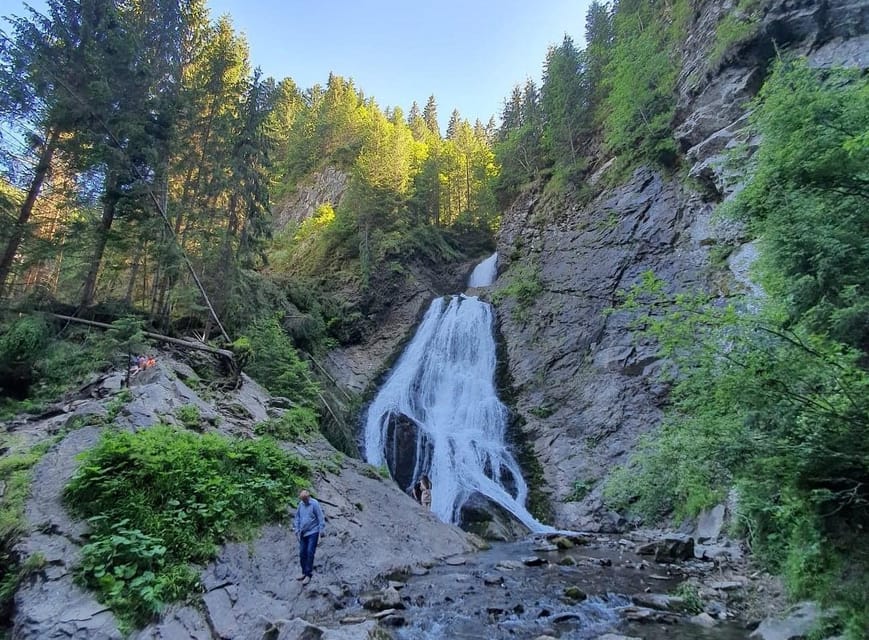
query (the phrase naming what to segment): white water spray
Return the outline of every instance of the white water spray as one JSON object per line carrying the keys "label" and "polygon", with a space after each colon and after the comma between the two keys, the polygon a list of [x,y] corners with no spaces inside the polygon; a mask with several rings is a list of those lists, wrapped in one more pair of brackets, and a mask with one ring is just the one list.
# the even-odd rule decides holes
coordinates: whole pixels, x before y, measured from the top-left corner
{"label": "white water spray", "polygon": [[[492,330],[494,318],[492,307],[475,297],[458,295],[433,301],[417,332],[368,410],[365,431],[365,452],[368,462],[376,466],[388,465],[393,475],[409,489],[423,473],[432,480],[432,511],[443,521],[457,523],[464,503],[475,493],[485,496],[508,511],[533,532],[551,531],[530,514],[524,506],[528,491],[519,467],[504,442],[508,412],[497,396],[495,385],[496,350]],[[469,281],[469,286],[489,286],[494,281],[497,253],[476,267]]]}

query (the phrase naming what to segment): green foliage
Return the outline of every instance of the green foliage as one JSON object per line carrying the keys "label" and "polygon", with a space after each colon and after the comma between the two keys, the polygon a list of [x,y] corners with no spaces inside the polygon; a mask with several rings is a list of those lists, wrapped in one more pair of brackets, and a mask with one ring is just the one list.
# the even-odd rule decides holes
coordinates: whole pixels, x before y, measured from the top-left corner
{"label": "green foliage", "polygon": [[196,430],[200,430],[202,426],[202,420],[201,413],[198,406],[191,404],[180,406],[176,411],[176,418],[180,421],[182,426],[188,429]]}
{"label": "green foliage", "polygon": [[708,63],[711,68],[720,64],[728,52],[736,45],[741,44],[755,35],[760,25],[761,11],[764,4],[763,0],[740,0],[735,10],[727,13],[716,27],[715,41],[708,57]]}
{"label": "green foliage", "polygon": [[544,419],[550,416],[555,412],[555,408],[550,405],[543,405],[541,406],[533,407],[529,409],[529,413],[534,416],[539,418]]}
{"label": "green foliage", "polygon": [[606,148],[615,153],[624,154],[635,160],[648,159],[668,166],[672,165],[676,155],[676,146],[670,132],[670,124],[675,112],[675,87],[679,71],[679,45],[684,37],[691,12],[691,3],[687,0],[678,0],[665,4],[644,0],[620,4],[614,16],[614,45],[605,71],[606,95],[601,107],[604,118]]}
{"label": "green foliage", "polygon": [[704,607],[703,599],[701,595],[698,585],[692,582],[686,581],[679,584],[673,595],[683,600],[682,608],[689,613],[698,614],[702,612]]}
{"label": "green foliage", "polygon": [[586,479],[575,479],[571,492],[564,498],[565,502],[580,501],[582,500],[590,493],[594,486],[594,482]]}
{"label": "green foliage", "polygon": [[283,516],[287,498],[304,486],[311,470],[305,462],[280,450],[272,440],[233,440],[215,435],[202,435],[161,426],[136,433],[106,432],[95,449],[83,455],[79,468],[65,490],[64,498],[74,514],[88,519],[92,529],[91,541],[83,548],[78,577],[83,584],[97,591],[100,597],[126,624],[143,624],[162,609],[163,605],[184,596],[197,586],[196,573],[188,564],[205,562],[213,556],[217,545],[229,538],[250,534],[256,526]]}
{"label": "green foliage", "polygon": [[523,322],[527,315],[527,311],[543,290],[538,268],[527,264],[513,265],[501,278],[507,283],[495,289],[492,295],[492,301],[498,305],[508,298],[515,301],[515,306],[513,312],[517,319]]}
{"label": "green foliage", "polygon": [[267,435],[280,440],[297,442],[306,440],[318,430],[318,416],[311,408],[303,406],[294,406],[287,410],[278,418],[270,419],[255,425],[254,432],[260,435]]}
{"label": "green foliage", "polygon": [[30,367],[43,354],[49,343],[51,335],[49,325],[40,316],[21,316],[8,325],[0,336],[0,362],[4,368],[9,367]]}
{"label": "green foliage", "polygon": [[762,240],[762,276],[765,289],[776,299],[786,300],[787,327],[801,322],[811,329],[869,353],[869,292],[865,285],[869,276],[869,247],[862,232],[869,222],[869,79],[852,70],[813,70],[801,61],[779,61],[758,97],[751,121],[764,140],[754,159],[756,165],[752,178],[731,205],[730,212],[748,219]]}
{"label": "green foliage", "polygon": [[282,328],[278,317],[274,316],[256,322],[249,329],[244,344],[249,345],[251,356],[247,369],[250,375],[262,382],[267,389],[275,395],[284,396],[301,405],[314,408],[318,404],[318,386],[311,380],[308,366],[299,356],[291,340]]}
{"label": "green foliage", "polygon": [[[4,352],[0,362],[0,388],[7,393],[0,393],[0,417],[11,416],[23,411],[38,412],[48,403],[81,382],[94,372],[116,365],[126,368],[128,355],[112,331],[107,332],[65,328],[63,334],[43,317],[35,314],[16,318],[4,325],[0,324],[0,347]],[[14,399],[26,395],[22,400]]]}
{"label": "green foliage", "polygon": [[866,613],[852,594],[865,569],[846,569],[845,555],[853,562],[866,560],[853,550],[865,547],[865,533],[869,518],[869,491],[865,488],[869,470],[869,445],[862,435],[869,427],[869,374],[860,365],[862,354],[800,326],[790,329],[780,326],[781,310],[768,301],[763,315],[736,313],[735,307],[712,304],[704,296],[668,295],[663,282],[650,276],[627,295],[622,312],[640,313],[634,322],[656,338],[677,372],[667,419],[659,432],[644,440],[628,466],[617,471],[605,490],[606,499],[622,508],[630,508],[650,518],[691,516],[720,501],[730,486],[738,487],[740,520],[758,558],[783,572],[794,597],[811,597],[845,608],[845,619]]}

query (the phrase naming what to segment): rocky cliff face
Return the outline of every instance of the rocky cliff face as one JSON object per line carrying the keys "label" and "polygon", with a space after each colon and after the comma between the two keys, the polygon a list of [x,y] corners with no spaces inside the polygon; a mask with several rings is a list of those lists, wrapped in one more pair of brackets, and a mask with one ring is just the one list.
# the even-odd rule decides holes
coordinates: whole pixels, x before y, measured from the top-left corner
{"label": "rocky cliff face", "polygon": [[276,213],[274,225],[276,230],[280,230],[290,224],[299,224],[313,215],[317,207],[327,204],[337,207],[349,186],[349,175],[342,170],[329,166],[320,171],[314,173],[293,193],[275,207]]}
{"label": "rocky cliff face", "polygon": [[[580,205],[576,194],[550,195],[541,185],[520,197],[505,215],[498,243],[502,272],[513,263],[532,265],[544,288],[528,311],[518,314],[515,302],[505,302],[498,313],[514,387],[515,408],[524,419],[524,431],[543,467],[545,490],[550,494],[556,526],[591,529],[614,525],[617,517],[602,511],[599,481],[634,448],[640,436],[659,425],[668,389],[655,376],[660,367],[654,345],[643,343],[631,331],[625,314],[606,312],[616,303],[616,291],[629,288],[649,269],[668,282],[673,291],[705,289],[724,295],[745,285],[745,256],[753,251],[740,227],[713,219],[714,206],[739,188],[740,176],[724,168],[725,153],[737,143],[755,144],[747,135],[747,102],[758,92],[776,47],[807,55],[813,65],[869,66],[869,4],[846,0],[775,0],[768,5],[755,36],[732,49],[719,65],[710,69],[707,60],[716,26],[734,3],[706,3],[695,19],[683,52],[674,135],[681,146],[692,182],[642,166],[618,187],[606,189],[590,203]],[[730,275],[710,265],[710,248],[717,245],[732,248]],[[596,488],[580,501],[576,486]],[[601,158],[597,179],[607,165]]]}

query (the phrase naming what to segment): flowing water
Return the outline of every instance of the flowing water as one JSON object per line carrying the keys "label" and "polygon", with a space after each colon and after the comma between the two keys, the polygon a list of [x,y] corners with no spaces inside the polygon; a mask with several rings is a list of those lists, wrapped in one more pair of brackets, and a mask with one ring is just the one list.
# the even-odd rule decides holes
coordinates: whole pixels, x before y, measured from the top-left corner
{"label": "flowing water", "polygon": [[[376,466],[387,465],[393,478],[407,491],[424,475],[432,481],[432,511],[443,521],[456,523],[460,521],[462,506],[475,495],[482,496],[504,508],[531,531],[540,532],[550,529],[535,519],[524,506],[528,491],[519,466],[505,445],[507,410],[498,398],[495,385],[496,347],[493,335],[494,316],[492,307],[475,296],[461,294],[433,300],[415,335],[369,408],[364,432],[366,461]],[[495,279],[497,254],[493,254],[472,272],[468,287],[488,287]]]}
{"label": "flowing water", "polygon": [[[481,497],[503,508],[534,533],[552,532],[551,528],[537,521],[524,507],[528,489],[518,465],[505,444],[507,410],[497,396],[495,384],[496,348],[493,333],[493,307],[472,295],[459,294],[433,300],[416,333],[368,409],[364,432],[364,451],[369,464],[388,467],[392,478],[408,492],[423,474],[432,480],[432,510],[443,521],[460,524],[463,504]],[[461,559],[461,566],[439,565],[422,575],[395,575],[403,582],[402,597],[406,610],[400,613],[395,636],[403,640],[447,638],[535,638],[543,633],[570,640],[585,640],[613,630],[653,640],[732,640],[745,637],[742,627],[727,622],[710,631],[694,625],[643,624],[640,628],[623,617],[632,599],[624,594],[674,589],[679,579],[653,575],[640,558],[623,550],[620,543],[604,538],[591,545],[568,551],[551,551],[541,554],[542,565],[528,566],[515,560],[540,551],[540,538],[495,545],[492,549]],[[472,289],[491,286],[496,276],[496,254],[476,266],[467,285]],[[579,588],[588,596],[578,601],[564,596],[569,588]]]}

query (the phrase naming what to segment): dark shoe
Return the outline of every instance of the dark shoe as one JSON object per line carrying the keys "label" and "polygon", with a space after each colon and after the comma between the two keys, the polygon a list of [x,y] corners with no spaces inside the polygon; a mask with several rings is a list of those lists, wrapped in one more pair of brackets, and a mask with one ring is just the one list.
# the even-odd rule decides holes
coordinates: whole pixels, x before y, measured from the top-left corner
{"label": "dark shoe", "polygon": [[302,585],[306,585],[311,582],[311,577],[309,576],[305,576],[301,582]]}
{"label": "dark shoe", "polygon": [[307,577],[303,574],[296,577],[296,580],[301,581],[302,581]]}

